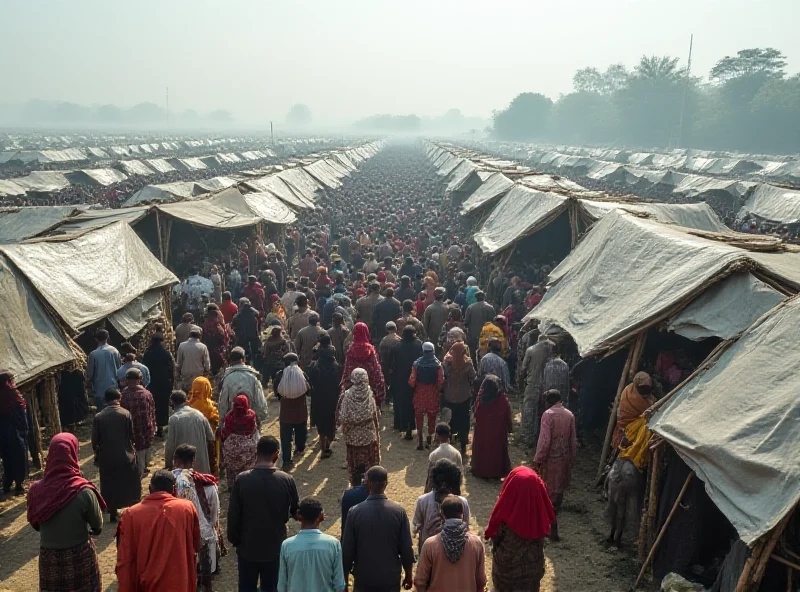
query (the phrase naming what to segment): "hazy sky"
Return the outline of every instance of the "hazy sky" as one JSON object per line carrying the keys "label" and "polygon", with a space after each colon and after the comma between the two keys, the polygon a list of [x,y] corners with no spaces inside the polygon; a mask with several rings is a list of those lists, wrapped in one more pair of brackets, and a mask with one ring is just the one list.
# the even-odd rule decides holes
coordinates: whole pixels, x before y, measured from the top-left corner
{"label": "hazy sky", "polygon": [[488,117],[493,109],[502,108],[520,91],[538,91],[555,98],[570,91],[574,70],[589,65],[601,67],[620,61],[631,67],[643,53],[686,57],[690,32],[695,34],[693,72],[704,75],[719,58],[745,47],[772,46],[787,54],[790,73],[800,70],[799,0],[529,0],[525,2],[417,0],[127,0],[0,0],[0,102],[20,102],[33,98],[128,106],[145,100],[164,104],[165,87],[169,86],[171,110],[228,108],[239,121],[281,121],[294,102],[307,102],[318,122],[345,122],[376,113],[438,115],[455,106],[468,115]]}

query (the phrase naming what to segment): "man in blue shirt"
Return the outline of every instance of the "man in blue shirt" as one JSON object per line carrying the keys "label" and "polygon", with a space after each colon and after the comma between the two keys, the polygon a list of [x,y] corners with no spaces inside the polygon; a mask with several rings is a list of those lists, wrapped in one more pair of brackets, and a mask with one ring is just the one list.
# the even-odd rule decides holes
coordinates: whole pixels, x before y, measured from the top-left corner
{"label": "man in blue shirt", "polygon": [[351,488],[347,490],[342,494],[341,503],[341,532],[344,533],[347,517],[351,508],[367,499],[369,493],[364,482],[364,475],[366,471],[366,467],[362,464],[354,468],[351,478]]}
{"label": "man in blue shirt", "polygon": [[317,498],[309,497],[302,499],[298,508],[298,518],[301,523],[301,531],[296,535],[285,540],[281,545],[278,586],[278,592],[343,592],[346,586],[344,577],[341,546],[338,540],[331,536],[321,533],[319,526],[324,519],[322,504]]}
{"label": "man in blue shirt", "polygon": [[96,407],[98,412],[105,406],[105,393],[108,388],[117,388],[117,371],[121,365],[120,355],[117,349],[107,343],[109,336],[108,330],[102,329],[97,332],[95,337],[98,344],[97,348],[89,354],[86,376],[92,387]]}

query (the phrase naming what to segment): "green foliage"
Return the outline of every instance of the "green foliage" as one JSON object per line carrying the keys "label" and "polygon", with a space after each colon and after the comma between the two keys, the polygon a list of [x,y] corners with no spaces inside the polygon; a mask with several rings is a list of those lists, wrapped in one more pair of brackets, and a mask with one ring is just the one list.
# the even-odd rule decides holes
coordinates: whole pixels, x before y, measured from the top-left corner
{"label": "green foliage", "polygon": [[631,72],[621,64],[614,64],[603,70],[593,67],[579,69],[573,76],[574,92],[561,96],[555,104],[542,95],[528,92],[517,96],[508,108],[494,113],[492,135],[499,139],[521,141],[536,139],[575,143],[613,143],[645,148],[672,146],[764,152],[800,152],[800,75],[786,79],[786,59],[780,51],[772,48],[753,48],[739,51],[735,56],[727,56],[718,61],[709,74],[710,84],[702,84],[700,78],[690,76],[677,58],[668,56],[642,56]]}
{"label": "green foliage", "polygon": [[289,125],[298,126],[305,126],[311,123],[312,119],[312,114],[310,109],[307,105],[298,103],[292,106],[287,115],[286,120]]}

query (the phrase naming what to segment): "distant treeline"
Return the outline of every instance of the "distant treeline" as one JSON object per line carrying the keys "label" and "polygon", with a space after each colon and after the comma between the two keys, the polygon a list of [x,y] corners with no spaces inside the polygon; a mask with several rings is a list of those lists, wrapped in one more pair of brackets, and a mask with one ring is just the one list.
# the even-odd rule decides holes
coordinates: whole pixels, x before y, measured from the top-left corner
{"label": "distant treeline", "polygon": [[[69,102],[36,100],[31,100],[21,105],[3,105],[0,109],[0,120],[7,123],[37,125],[164,125],[167,121],[167,111],[157,104],[146,102],[126,108],[111,104],[92,106],[87,106]],[[202,115],[190,109],[179,112],[169,112],[169,124],[189,126],[207,124],[218,125],[233,122],[233,115],[228,110],[218,110]]]}
{"label": "distant treeline", "polygon": [[707,81],[687,74],[675,57],[644,56],[631,71],[621,64],[611,65],[603,71],[591,67],[578,70],[573,77],[574,91],[553,101],[541,94],[528,92],[518,95],[507,108],[494,112],[491,133],[497,139],[517,141],[545,140],[578,144],[594,143],[649,147],[675,146],[752,152],[785,153],[800,152],[800,74],[787,76],[785,56],[779,51],[771,48],[742,49],[735,55],[721,58],[711,70]]}
{"label": "distant treeline", "polygon": [[480,118],[464,116],[459,109],[450,109],[444,115],[436,117],[420,117],[416,115],[402,115],[380,114],[365,118],[354,123],[353,127],[362,131],[397,132],[455,133],[460,134],[475,132],[483,129],[486,125],[486,121]]}

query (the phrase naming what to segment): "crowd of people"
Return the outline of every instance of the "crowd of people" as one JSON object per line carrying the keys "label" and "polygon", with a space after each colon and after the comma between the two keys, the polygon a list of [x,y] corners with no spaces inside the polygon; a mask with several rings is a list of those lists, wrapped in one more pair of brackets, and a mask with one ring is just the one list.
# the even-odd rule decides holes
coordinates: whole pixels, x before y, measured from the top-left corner
{"label": "crowd of people", "polygon": [[[441,200],[441,183],[421,151],[392,145],[364,164],[357,175],[275,244],[234,245],[233,264],[207,262],[205,269],[192,269],[174,292],[174,345],[161,326],[142,355],[129,344],[110,346],[108,331],[98,330],[86,374],[95,405],[91,443],[100,475],[99,489],[81,476],[75,437],[64,432],[52,439],[45,474],[28,491],[28,521],[41,532],[40,585],[45,590],[66,590],[77,581],[99,590],[99,570],[91,536],[102,528],[102,511],[117,525],[118,556],[116,571],[122,590],[210,590],[227,542],[236,550],[240,590],[303,590],[344,590],[349,578],[362,590],[416,590],[485,590],[484,543],[469,530],[469,504],[459,491],[466,469],[476,478],[504,480],[484,537],[492,542],[492,577],[495,590],[537,590],[545,570],[543,538],[560,539],[557,518],[577,454],[577,400],[564,347],[522,321],[526,313],[541,300],[550,261],[516,270],[482,261],[459,230],[456,209]],[[318,435],[320,462],[342,454],[352,487],[342,496],[342,537],[340,542],[318,530],[325,510],[314,496],[300,500],[292,474],[293,462],[307,451],[313,431]],[[410,522],[404,508],[385,497],[388,474],[381,464],[383,415],[414,452],[428,456],[428,481]],[[10,375],[5,375],[0,410],[3,431],[4,491],[22,483],[18,451],[9,435],[23,431],[24,405]],[[536,451],[530,467],[512,467],[508,436],[516,429],[516,442]],[[278,402],[279,438],[260,435],[268,416],[268,397]],[[165,440],[164,468],[152,467],[150,451],[157,437]],[[220,529],[220,491],[229,492],[226,534]],[[513,420],[513,392],[523,400],[521,424]],[[148,495],[141,501],[141,479],[153,469]],[[287,538],[288,520],[300,521],[300,534]],[[420,543],[414,553],[412,526]]]}

